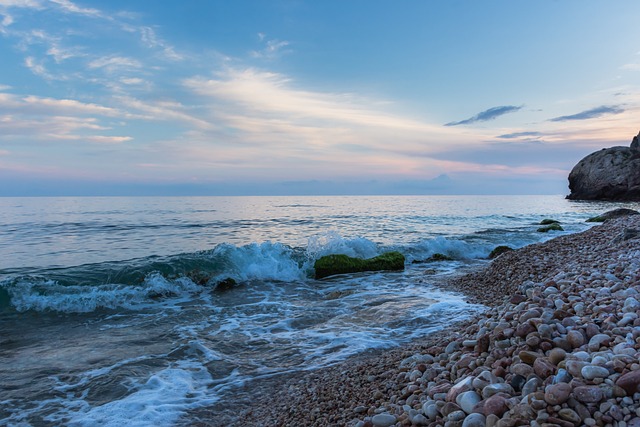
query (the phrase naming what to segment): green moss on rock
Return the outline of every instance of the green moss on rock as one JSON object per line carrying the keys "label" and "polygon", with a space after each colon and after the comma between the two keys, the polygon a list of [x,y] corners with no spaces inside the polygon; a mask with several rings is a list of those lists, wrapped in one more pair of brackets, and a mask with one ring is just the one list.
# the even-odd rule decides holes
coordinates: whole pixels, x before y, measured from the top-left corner
{"label": "green moss on rock", "polygon": [[540,225],[547,225],[558,224],[561,222],[553,219],[543,219],[540,223]]}
{"label": "green moss on rock", "polygon": [[451,261],[454,259],[442,253],[436,253],[432,255],[427,261]]}
{"label": "green moss on rock", "polygon": [[606,220],[620,217],[625,216],[634,215],[638,215],[640,212],[630,209],[621,208],[617,209],[606,212],[601,215],[587,219],[586,222],[605,222]]}
{"label": "green moss on rock", "polygon": [[493,259],[506,252],[509,252],[514,250],[514,249],[508,246],[502,245],[493,249],[489,255],[489,259]]}
{"label": "green moss on rock", "polygon": [[563,227],[556,223],[554,223],[537,229],[538,232],[559,231],[564,231]]}
{"label": "green moss on rock", "polygon": [[328,255],[320,258],[314,263],[315,274],[315,278],[319,279],[333,275],[369,271],[400,270],[404,270],[405,257],[399,252],[388,252],[376,257],[367,259],[355,258],[340,254]]}

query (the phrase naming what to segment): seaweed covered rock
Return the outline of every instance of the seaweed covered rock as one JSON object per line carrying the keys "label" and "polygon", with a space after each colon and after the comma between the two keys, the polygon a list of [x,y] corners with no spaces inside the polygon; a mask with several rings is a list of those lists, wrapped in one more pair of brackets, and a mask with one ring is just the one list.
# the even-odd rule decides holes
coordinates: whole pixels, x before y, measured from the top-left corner
{"label": "seaweed covered rock", "polygon": [[515,250],[509,246],[501,245],[493,249],[489,255],[489,259],[493,259],[506,252],[509,252]]}
{"label": "seaweed covered rock", "polygon": [[536,230],[539,232],[545,232],[545,233],[549,231],[564,231],[563,227],[560,224],[556,223],[552,223],[552,224],[541,227]]}
{"label": "seaweed covered rock", "polygon": [[615,209],[604,213],[595,217],[590,218],[585,222],[603,222],[607,220],[624,216],[632,215],[636,215],[640,214],[639,212],[631,209],[619,208],[620,209]]}
{"label": "seaweed covered rock", "polygon": [[338,274],[342,274],[369,271],[400,270],[404,270],[405,257],[399,252],[394,251],[385,253],[376,257],[367,259],[356,258],[341,254],[328,255],[320,258],[314,263],[315,274],[315,278],[319,279]]}
{"label": "seaweed covered rock", "polygon": [[538,224],[543,225],[559,224],[560,222],[560,221],[552,219],[550,219],[546,218],[548,219],[544,219]]}

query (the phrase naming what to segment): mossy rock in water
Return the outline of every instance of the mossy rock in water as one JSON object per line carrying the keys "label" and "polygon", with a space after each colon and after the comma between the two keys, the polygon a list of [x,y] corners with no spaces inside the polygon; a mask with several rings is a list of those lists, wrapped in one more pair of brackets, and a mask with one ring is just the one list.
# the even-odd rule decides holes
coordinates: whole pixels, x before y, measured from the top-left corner
{"label": "mossy rock in water", "polygon": [[202,286],[204,286],[208,284],[212,276],[208,273],[204,272],[200,270],[191,270],[186,273],[185,276],[196,284]]}
{"label": "mossy rock in water", "polygon": [[454,259],[442,253],[436,253],[432,255],[427,261],[451,261]]}
{"label": "mossy rock in water", "polygon": [[615,209],[607,212],[601,215],[587,219],[586,222],[603,222],[607,220],[624,216],[634,215],[638,215],[639,212],[631,209],[623,208],[618,208],[620,209]]}
{"label": "mossy rock in water", "polygon": [[227,291],[237,286],[238,285],[236,281],[232,278],[226,278],[216,283],[215,287],[215,291],[219,291],[222,292]]}
{"label": "mossy rock in water", "polygon": [[315,278],[319,279],[338,274],[342,274],[369,271],[400,270],[404,269],[405,258],[401,253],[393,251],[394,252],[388,252],[373,258],[365,259],[350,257],[346,255],[338,254],[330,255],[319,258],[314,264],[315,274]]}
{"label": "mossy rock in water", "polygon": [[515,250],[509,246],[501,245],[493,249],[489,255],[489,259],[493,259],[506,252],[509,252]]}
{"label": "mossy rock in water", "polygon": [[547,225],[556,224],[560,224],[560,221],[559,221],[552,219],[543,219],[540,223],[539,225]]}
{"label": "mossy rock in water", "polygon": [[539,232],[540,232],[557,231],[564,231],[563,227],[556,223],[541,227],[536,230]]}

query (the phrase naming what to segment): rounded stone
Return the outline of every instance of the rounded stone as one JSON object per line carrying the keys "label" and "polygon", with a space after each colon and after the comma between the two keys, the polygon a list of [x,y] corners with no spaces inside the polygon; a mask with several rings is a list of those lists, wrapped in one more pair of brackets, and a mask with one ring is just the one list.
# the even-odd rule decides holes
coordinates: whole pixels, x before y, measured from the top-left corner
{"label": "rounded stone", "polygon": [[557,412],[561,419],[568,421],[574,424],[575,425],[579,425],[582,421],[581,417],[573,410],[568,408],[564,408]]}
{"label": "rounded stone", "polygon": [[482,397],[475,391],[468,391],[464,392],[457,396],[456,401],[458,405],[466,414],[472,414],[474,406],[482,400]]}
{"label": "rounded stone", "polygon": [[555,365],[557,365],[563,360],[566,358],[566,351],[560,348],[553,348],[549,353],[548,357],[549,361]]}
{"label": "rounded stone", "polygon": [[585,339],[583,335],[580,331],[575,330],[571,330],[567,332],[567,334],[566,338],[569,344],[574,348],[578,348],[585,344]]}
{"label": "rounded stone", "polygon": [[497,383],[495,384],[491,384],[485,387],[482,391],[482,396],[486,399],[491,397],[499,393],[505,393],[510,395],[514,394],[513,388],[510,384],[504,383]]}
{"label": "rounded stone", "polygon": [[458,411],[460,411],[461,408],[456,404],[452,402],[448,402],[444,404],[440,410],[442,414],[442,415],[447,416],[452,413]]}
{"label": "rounded stone", "polygon": [[474,413],[466,417],[462,425],[462,427],[485,427],[486,423],[486,417],[482,414]]}
{"label": "rounded stone", "polygon": [[459,410],[451,413],[447,416],[448,421],[456,422],[460,422],[464,420],[466,416],[466,415],[463,411]]}
{"label": "rounded stone", "polygon": [[573,389],[573,393],[574,397],[579,401],[583,403],[596,403],[603,399],[603,393],[601,389],[597,386],[579,386]]}
{"label": "rounded stone", "polygon": [[484,412],[485,416],[494,415],[501,416],[508,410],[507,401],[503,396],[499,395],[493,395],[484,401]]}
{"label": "rounded stone", "polygon": [[593,336],[589,341],[588,345],[588,349],[591,351],[597,351],[601,348],[599,347],[606,345],[611,341],[611,337],[609,335],[600,333]]}
{"label": "rounded stone", "polygon": [[533,371],[533,368],[529,365],[525,363],[516,363],[510,366],[510,371],[515,374],[520,375],[524,377],[528,377]]}
{"label": "rounded stone", "polygon": [[522,389],[522,396],[526,396],[537,391],[538,387],[542,384],[540,380],[536,377],[533,377],[528,380],[525,384]]}
{"label": "rounded stone", "polygon": [[429,421],[424,415],[420,414],[416,414],[411,420],[414,425],[428,425],[429,423]]}
{"label": "rounded stone", "polygon": [[555,369],[554,365],[544,358],[539,357],[534,361],[533,366],[534,372],[541,378],[546,378],[552,375]]}
{"label": "rounded stone", "polygon": [[570,385],[566,383],[559,383],[557,384],[553,384],[546,387],[544,395],[544,399],[548,404],[553,405],[559,405],[565,402],[569,399],[572,389]]}
{"label": "rounded stone", "polygon": [[526,351],[521,351],[519,354],[520,359],[525,363],[532,366],[535,361],[540,355],[540,354],[531,351],[528,351],[524,350]]}
{"label": "rounded stone", "polygon": [[568,372],[570,374],[574,377],[580,377],[582,374],[582,368],[588,365],[588,363],[583,361],[577,360],[567,360],[565,365],[566,369]]}
{"label": "rounded stone", "polygon": [[627,395],[631,396],[635,393],[640,392],[640,370],[635,370],[637,371],[632,371],[620,376],[616,382],[616,385],[626,391]]}
{"label": "rounded stone", "polygon": [[608,369],[600,366],[587,365],[581,369],[581,373],[582,377],[588,380],[592,380],[596,378],[604,378],[608,377],[609,373]]}
{"label": "rounded stone", "polygon": [[371,421],[375,427],[388,427],[394,425],[396,422],[396,417],[390,414],[386,413],[385,413],[374,415]]}
{"label": "rounded stone", "polygon": [[559,369],[553,380],[553,383],[568,383],[572,380],[572,376],[567,372],[567,370],[560,368],[562,369]]}

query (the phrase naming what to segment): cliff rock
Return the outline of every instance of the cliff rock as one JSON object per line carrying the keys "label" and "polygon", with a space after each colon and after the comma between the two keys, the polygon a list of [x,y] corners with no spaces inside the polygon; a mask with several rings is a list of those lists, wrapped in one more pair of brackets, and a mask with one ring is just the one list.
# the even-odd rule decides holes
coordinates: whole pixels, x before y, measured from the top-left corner
{"label": "cliff rock", "polygon": [[640,199],[640,132],[633,140],[629,148],[620,146],[608,148],[590,154],[584,158],[574,167],[569,175],[569,187],[572,193],[566,198],[577,200],[607,200],[616,201],[631,200],[635,201]]}

